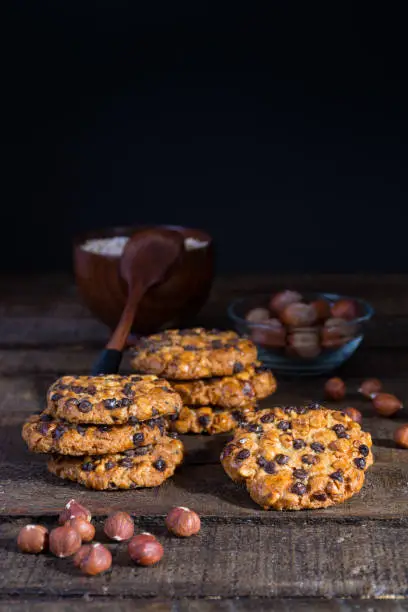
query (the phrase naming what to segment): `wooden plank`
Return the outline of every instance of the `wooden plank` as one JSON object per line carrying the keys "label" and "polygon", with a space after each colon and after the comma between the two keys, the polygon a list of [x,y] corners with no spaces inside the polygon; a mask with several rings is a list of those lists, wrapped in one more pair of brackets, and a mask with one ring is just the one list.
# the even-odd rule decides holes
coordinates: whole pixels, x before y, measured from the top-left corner
{"label": "wooden plank", "polygon": [[49,612],[78,612],[83,610],[85,604],[87,612],[111,611],[120,612],[132,612],[136,609],[141,612],[251,612],[312,612],[402,612],[408,610],[408,603],[400,600],[394,601],[370,600],[347,600],[335,599],[327,600],[306,598],[288,599],[276,598],[259,598],[255,597],[238,599],[205,598],[195,599],[189,598],[166,600],[161,599],[121,598],[99,597],[95,598],[89,595],[78,598],[47,599],[41,598],[22,601],[17,599],[0,602],[0,612],[41,612],[45,609]]}
{"label": "wooden plank", "polygon": [[162,520],[155,522],[137,519],[137,530],[147,529],[156,534],[164,546],[165,554],[160,564],[153,568],[141,568],[134,566],[128,557],[126,544],[116,545],[108,544],[113,553],[112,571],[104,576],[85,578],[73,567],[70,559],[59,560],[48,555],[23,555],[16,550],[15,541],[16,533],[24,521],[6,523],[1,526],[2,550],[0,554],[0,595],[4,598],[18,593],[20,597],[56,595],[71,597],[84,595],[109,596],[181,598],[186,597],[293,597],[294,592],[299,597],[348,597],[371,598],[405,597],[408,591],[408,521],[362,521],[357,524],[312,521],[286,522],[284,529],[278,520],[266,526],[262,524],[205,521],[199,536],[183,540],[172,537],[164,530]]}

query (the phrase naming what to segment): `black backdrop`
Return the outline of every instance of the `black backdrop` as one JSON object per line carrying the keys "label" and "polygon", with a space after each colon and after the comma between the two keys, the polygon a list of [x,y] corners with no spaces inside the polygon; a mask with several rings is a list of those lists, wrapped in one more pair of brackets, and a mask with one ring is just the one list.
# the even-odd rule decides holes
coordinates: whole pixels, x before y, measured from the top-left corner
{"label": "black backdrop", "polygon": [[4,269],[61,269],[70,267],[70,239],[76,231],[99,226],[142,222],[187,224],[208,229],[217,240],[220,271],[319,271],[406,270],[405,241],[405,211],[407,196],[407,109],[405,23],[402,12],[389,4],[312,2],[225,3],[195,2],[125,2],[118,0],[22,2],[10,2],[3,22],[5,37],[3,84],[6,161],[3,174],[1,264]]}

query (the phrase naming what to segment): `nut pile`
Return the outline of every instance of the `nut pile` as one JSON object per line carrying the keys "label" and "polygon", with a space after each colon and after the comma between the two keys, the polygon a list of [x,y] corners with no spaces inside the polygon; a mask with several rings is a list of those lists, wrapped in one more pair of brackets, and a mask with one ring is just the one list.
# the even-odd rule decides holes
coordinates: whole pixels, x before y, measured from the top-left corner
{"label": "nut pile", "polygon": [[179,434],[194,433],[220,434],[234,430],[253,416],[257,401],[266,398],[276,390],[276,381],[270,370],[257,360],[257,349],[253,342],[237,335],[234,331],[206,330],[202,328],[171,330],[140,339],[133,349],[131,364],[138,373],[164,375],[182,399],[184,405],[179,414],[168,416],[170,430]]}
{"label": "nut pile", "polygon": [[[20,530],[17,539],[17,546],[21,552],[35,554],[43,553],[48,551],[58,558],[73,557],[73,564],[85,574],[91,576],[103,573],[111,568],[112,562],[112,555],[109,549],[101,543],[92,541],[95,535],[95,528],[91,521],[92,517],[90,511],[72,498],[66,505],[59,517],[60,525],[49,532],[44,526],[31,524],[27,525]],[[135,526],[132,518],[128,513],[119,511],[112,514],[106,519],[103,530],[106,537],[115,542],[127,541],[128,555],[133,562],[141,566],[149,566],[154,565],[160,561],[164,554],[164,549],[162,545],[153,534],[146,532],[134,535]],[[180,537],[189,537],[198,533],[201,526],[199,517],[194,511],[184,507],[177,507],[170,510],[165,520],[166,527],[170,533]]]}
{"label": "nut pile", "polygon": [[267,307],[252,308],[246,315],[246,320],[250,329],[249,333],[253,341],[266,348],[280,349],[290,356],[306,359],[316,358],[324,350],[335,350],[347,343],[354,337],[357,331],[357,327],[354,321],[359,315],[358,303],[350,299],[341,299],[336,302],[332,303],[322,298],[307,303],[301,294],[295,291],[285,290],[272,296]]}
{"label": "nut pile", "polygon": [[46,408],[41,414],[30,417],[23,426],[22,436],[31,451],[49,454],[48,470],[59,477],[69,479],[94,489],[124,489],[158,486],[171,477],[183,458],[183,445],[176,435],[167,435],[166,415],[178,414],[182,404],[181,399],[168,382],[155,376],[136,376],[105,375],[101,376],[65,376],[54,382],[48,391]]}

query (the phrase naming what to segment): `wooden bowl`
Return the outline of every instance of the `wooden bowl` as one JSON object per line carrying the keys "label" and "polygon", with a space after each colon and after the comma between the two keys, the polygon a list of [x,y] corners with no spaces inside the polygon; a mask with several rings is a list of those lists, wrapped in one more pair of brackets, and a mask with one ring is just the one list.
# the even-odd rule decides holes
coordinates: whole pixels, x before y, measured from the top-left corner
{"label": "wooden bowl", "polygon": [[[214,258],[213,241],[205,231],[177,226],[160,226],[180,232],[186,238],[190,237],[207,243],[206,246],[190,250],[185,250],[180,259],[170,270],[164,281],[147,292],[140,305],[131,332],[146,334],[167,327],[179,327],[186,324],[190,318],[196,315],[207,299],[213,281]],[[126,301],[127,285],[120,275],[119,264],[120,257],[95,253],[83,249],[82,245],[90,239],[132,235],[136,231],[148,226],[102,228],[75,236],[73,250],[74,266],[76,281],[81,297],[94,315],[112,329],[116,327]]]}

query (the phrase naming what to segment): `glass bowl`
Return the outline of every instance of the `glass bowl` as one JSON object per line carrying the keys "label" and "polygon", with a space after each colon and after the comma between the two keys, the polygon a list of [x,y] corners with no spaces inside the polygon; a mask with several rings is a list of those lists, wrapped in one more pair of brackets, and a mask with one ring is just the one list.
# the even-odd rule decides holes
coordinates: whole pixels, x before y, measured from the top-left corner
{"label": "glass bowl", "polygon": [[374,314],[374,310],[370,304],[359,298],[328,293],[302,293],[304,300],[310,302],[320,299],[325,299],[331,305],[341,299],[350,299],[356,303],[359,316],[352,320],[328,319],[333,322],[320,323],[307,327],[284,327],[284,330],[275,328],[266,322],[258,323],[251,322],[246,320],[246,314],[253,308],[266,308],[271,298],[271,294],[258,294],[236,299],[228,306],[228,314],[236,329],[241,335],[245,335],[254,341],[258,348],[259,359],[276,372],[280,372],[284,374],[303,376],[324,374],[338,367],[348,359],[356,350],[362,342],[364,335],[364,327]]}

